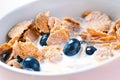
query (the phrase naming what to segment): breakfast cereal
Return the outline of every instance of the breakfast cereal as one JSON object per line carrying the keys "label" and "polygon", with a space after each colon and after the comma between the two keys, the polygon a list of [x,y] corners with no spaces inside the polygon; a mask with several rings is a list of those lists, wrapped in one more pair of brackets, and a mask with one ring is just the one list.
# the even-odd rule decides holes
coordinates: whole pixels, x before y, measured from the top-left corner
{"label": "breakfast cereal", "polygon": [[119,30],[120,24],[120,19],[114,21],[106,14],[99,11],[95,11],[90,10],[86,11],[82,14],[82,20],[80,21],[76,19],[74,19],[70,17],[58,18],[59,17],[50,16],[50,15],[49,11],[43,12],[38,14],[35,19],[31,20],[27,20],[19,23],[14,26],[8,33],[8,37],[11,39],[9,41],[4,43],[0,45],[0,60],[10,66],[26,70],[38,71],[42,73],[58,73],[76,71],[84,69],[87,69],[92,66],[93,67],[101,64],[112,59],[117,56],[119,56],[120,48],[120,28]]}

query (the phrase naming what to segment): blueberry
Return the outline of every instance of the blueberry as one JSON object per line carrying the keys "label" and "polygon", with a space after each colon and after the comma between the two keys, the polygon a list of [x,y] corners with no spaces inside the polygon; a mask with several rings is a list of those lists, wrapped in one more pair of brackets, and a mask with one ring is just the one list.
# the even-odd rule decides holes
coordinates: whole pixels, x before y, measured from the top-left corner
{"label": "blueberry", "polygon": [[17,60],[20,64],[23,60],[20,56],[17,56]]}
{"label": "blueberry", "polygon": [[1,61],[5,62],[10,58],[12,51],[12,49],[10,49],[6,51],[1,54],[0,53],[0,57]]}
{"label": "blueberry", "polygon": [[67,42],[65,45],[63,50],[64,54],[68,56],[72,56],[76,55],[79,51],[81,47],[80,41],[74,38],[73,38],[68,41]]}
{"label": "blueberry", "polygon": [[87,55],[91,55],[94,54],[94,53],[97,49],[93,46],[87,46],[86,49],[86,53]]}
{"label": "blueberry", "polygon": [[5,52],[7,53],[3,54],[2,61],[5,62],[8,60],[11,54],[9,52]]}
{"label": "blueberry", "polygon": [[49,36],[49,34],[43,34],[42,38],[41,36],[40,45],[43,46],[48,44],[46,42]]}
{"label": "blueberry", "polygon": [[23,68],[27,70],[40,71],[40,65],[38,61],[34,58],[30,56],[28,57],[27,57],[23,60],[22,64]]}

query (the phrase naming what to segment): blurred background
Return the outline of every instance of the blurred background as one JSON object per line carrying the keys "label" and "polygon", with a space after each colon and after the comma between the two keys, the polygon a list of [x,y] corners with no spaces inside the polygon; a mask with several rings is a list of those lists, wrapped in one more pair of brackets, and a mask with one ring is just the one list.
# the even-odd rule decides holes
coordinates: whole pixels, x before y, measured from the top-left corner
{"label": "blurred background", "polygon": [[31,2],[36,0],[0,0],[0,19],[2,17],[11,11],[15,9],[16,9],[16,8]]}

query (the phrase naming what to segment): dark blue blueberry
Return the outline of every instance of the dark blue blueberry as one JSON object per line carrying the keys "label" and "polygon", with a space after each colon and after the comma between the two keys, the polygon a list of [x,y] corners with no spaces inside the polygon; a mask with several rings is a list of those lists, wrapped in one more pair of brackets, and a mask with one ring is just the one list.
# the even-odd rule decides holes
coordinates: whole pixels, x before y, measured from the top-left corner
{"label": "dark blue blueberry", "polygon": [[68,41],[67,42],[65,45],[63,50],[64,54],[68,56],[72,56],[76,55],[79,51],[81,47],[80,41],[74,38],[73,38]]}
{"label": "dark blue blueberry", "polygon": [[40,65],[38,61],[34,58],[29,56],[30,57],[27,57],[23,60],[22,65],[24,69],[29,70],[40,71]]}
{"label": "dark blue blueberry", "polygon": [[43,46],[48,44],[46,42],[49,36],[49,34],[43,34],[42,38],[41,36],[40,45]]}
{"label": "dark blue blueberry", "polygon": [[17,56],[17,60],[20,64],[23,60],[20,56]]}
{"label": "dark blue blueberry", "polygon": [[5,62],[9,59],[10,55],[10,53],[8,52],[5,53],[7,54],[3,54],[3,58],[2,61]]}
{"label": "dark blue blueberry", "polygon": [[5,62],[9,59],[10,55],[11,57],[12,49],[10,49],[6,51],[0,55],[0,57],[1,61]]}
{"label": "dark blue blueberry", "polygon": [[86,53],[87,55],[91,55],[94,54],[94,53],[97,49],[93,46],[87,46],[86,49]]}

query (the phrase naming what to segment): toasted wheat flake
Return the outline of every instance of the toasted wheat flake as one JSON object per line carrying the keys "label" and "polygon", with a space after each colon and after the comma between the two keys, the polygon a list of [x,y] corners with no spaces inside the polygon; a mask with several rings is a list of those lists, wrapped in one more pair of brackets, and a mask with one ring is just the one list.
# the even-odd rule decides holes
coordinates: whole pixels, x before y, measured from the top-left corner
{"label": "toasted wheat flake", "polygon": [[85,20],[87,24],[87,26],[101,32],[105,32],[104,31],[108,32],[110,28],[111,23],[111,19],[109,18],[110,17],[105,14],[98,11],[94,11],[92,12],[87,16],[86,15]]}
{"label": "toasted wheat flake", "polygon": [[66,42],[70,37],[68,30],[67,30],[63,28],[62,29],[54,31],[54,33],[51,33],[49,37],[48,36],[47,44],[50,45],[59,45]]}
{"label": "toasted wheat flake", "polygon": [[93,10],[86,10],[88,11],[84,11],[81,16],[84,18],[89,15],[92,11]]}
{"label": "toasted wheat flake", "polygon": [[11,38],[15,38],[13,37],[19,36],[26,30],[33,24],[33,20],[28,20],[30,21],[24,21],[17,24],[8,32],[8,36]]}
{"label": "toasted wheat flake", "polygon": [[99,37],[106,36],[108,35],[106,33],[98,32],[100,31],[95,31],[95,30],[91,28],[87,28],[87,31],[91,36],[95,37]]}
{"label": "toasted wheat flake", "polygon": [[18,61],[17,63],[17,59],[12,59],[14,60],[9,60],[11,61],[7,62],[7,65],[18,68],[22,68],[22,66]]}
{"label": "toasted wheat flake", "polygon": [[53,46],[45,46],[42,48],[42,52],[45,54],[45,58],[49,60],[50,62],[54,63],[58,62],[62,60],[62,53],[61,52],[62,48],[59,46],[55,46],[57,45]]}
{"label": "toasted wheat flake", "polygon": [[40,33],[49,33],[48,18],[49,20],[49,12],[42,12],[44,13],[40,13],[37,15],[35,20],[36,28]]}
{"label": "toasted wheat flake", "polygon": [[116,40],[116,36],[105,36],[107,37],[103,37],[99,38],[100,40],[107,41]]}

